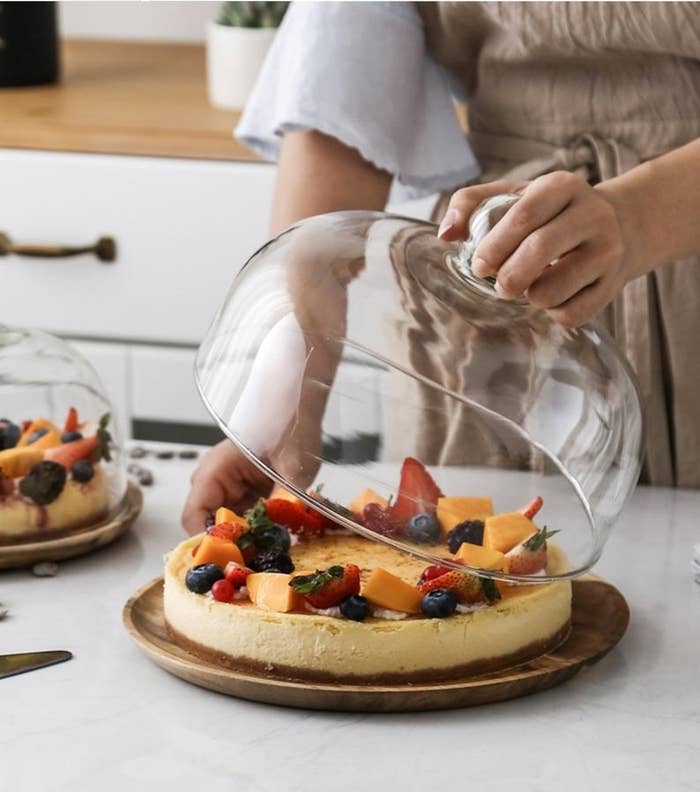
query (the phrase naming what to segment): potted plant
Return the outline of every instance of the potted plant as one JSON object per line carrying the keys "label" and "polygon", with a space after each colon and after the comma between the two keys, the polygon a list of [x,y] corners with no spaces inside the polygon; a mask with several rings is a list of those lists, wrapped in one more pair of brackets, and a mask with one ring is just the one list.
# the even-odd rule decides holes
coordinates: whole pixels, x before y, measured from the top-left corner
{"label": "potted plant", "polygon": [[229,109],[243,109],[274,36],[288,6],[288,2],[225,2],[217,19],[209,25],[207,39],[207,71],[209,99],[212,104]]}

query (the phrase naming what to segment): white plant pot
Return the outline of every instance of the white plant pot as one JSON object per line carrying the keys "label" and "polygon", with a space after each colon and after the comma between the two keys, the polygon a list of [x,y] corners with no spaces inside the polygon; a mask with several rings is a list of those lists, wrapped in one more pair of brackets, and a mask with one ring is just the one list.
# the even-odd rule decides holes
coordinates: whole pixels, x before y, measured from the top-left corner
{"label": "white plant pot", "polygon": [[207,32],[207,79],[209,100],[213,105],[228,109],[243,109],[252,90],[265,57],[277,31],[275,28],[246,28],[225,26],[211,22]]}

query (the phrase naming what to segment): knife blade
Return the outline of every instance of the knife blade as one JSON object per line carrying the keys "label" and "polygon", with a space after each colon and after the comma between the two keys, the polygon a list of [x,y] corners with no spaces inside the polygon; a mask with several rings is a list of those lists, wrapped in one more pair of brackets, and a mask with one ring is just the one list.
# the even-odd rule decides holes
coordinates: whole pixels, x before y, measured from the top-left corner
{"label": "knife blade", "polygon": [[0,679],[42,668],[69,660],[73,657],[71,652],[63,650],[57,650],[53,651],[48,651],[32,652],[0,655]]}

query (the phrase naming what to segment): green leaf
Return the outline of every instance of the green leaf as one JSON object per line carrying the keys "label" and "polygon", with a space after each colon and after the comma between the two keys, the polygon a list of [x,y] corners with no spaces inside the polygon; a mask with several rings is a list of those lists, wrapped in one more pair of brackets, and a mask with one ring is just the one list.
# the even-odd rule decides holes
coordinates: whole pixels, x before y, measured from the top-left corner
{"label": "green leaf", "polygon": [[[288,584],[300,594],[314,594],[318,592],[331,580],[338,575],[331,574],[330,570],[317,570],[312,574],[293,577]],[[337,567],[333,567],[330,569],[337,569]]]}
{"label": "green leaf", "polygon": [[531,537],[523,544],[523,548],[529,550],[527,551],[535,552],[546,546],[547,540],[560,531],[556,530],[552,531],[547,531],[546,526],[543,529]]}
{"label": "green leaf", "polygon": [[501,594],[494,579],[489,576],[482,576],[480,579],[483,592],[489,602],[493,602],[501,599]]}

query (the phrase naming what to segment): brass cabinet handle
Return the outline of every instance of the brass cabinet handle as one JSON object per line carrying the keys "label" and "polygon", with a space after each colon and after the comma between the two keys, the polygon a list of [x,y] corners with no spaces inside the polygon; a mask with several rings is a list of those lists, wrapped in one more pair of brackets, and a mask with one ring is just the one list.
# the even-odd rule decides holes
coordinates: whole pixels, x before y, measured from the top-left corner
{"label": "brass cabinet handle", "polygon": [[113,262],[116,258],[117,249],[116,242],[112,237],[106,236],[100,237],[93,245],[79,246],[68,246],[62,245],[13,243],[11,239],[4,233],[0,231],[0,256],[11,254],[30,257],[53,258],[71,257],[83,254],[93,253],[101,262]]}

